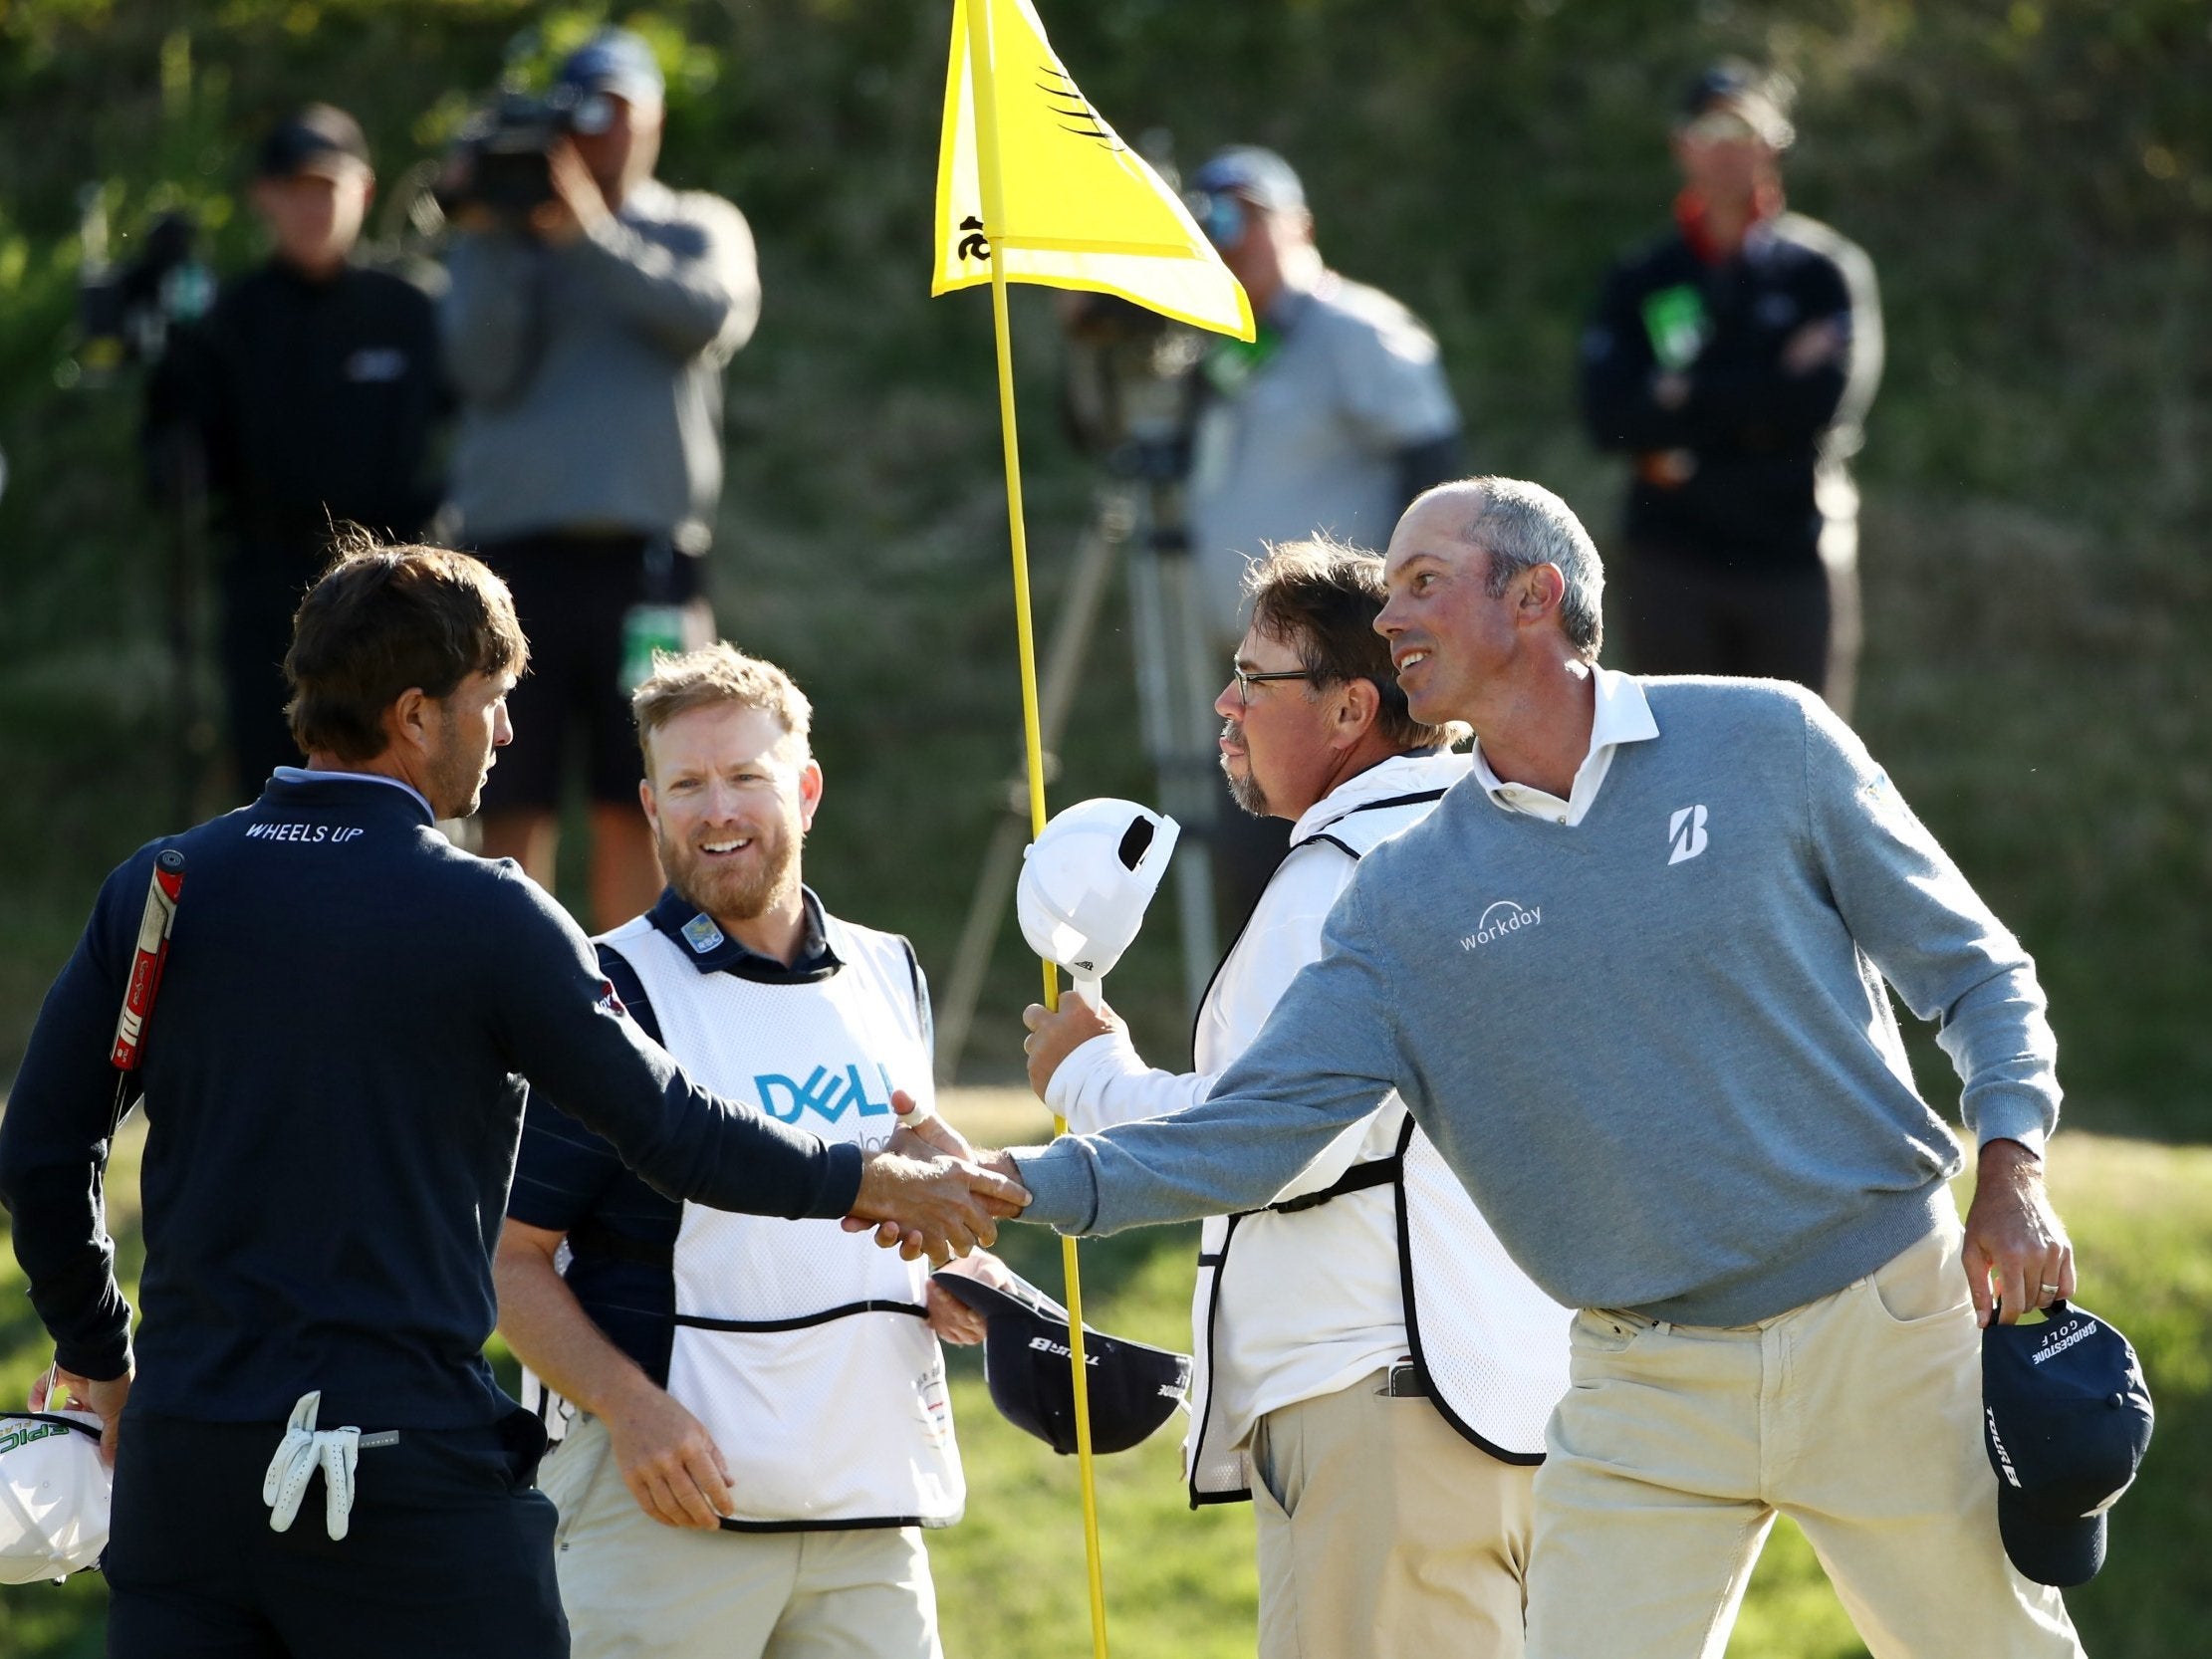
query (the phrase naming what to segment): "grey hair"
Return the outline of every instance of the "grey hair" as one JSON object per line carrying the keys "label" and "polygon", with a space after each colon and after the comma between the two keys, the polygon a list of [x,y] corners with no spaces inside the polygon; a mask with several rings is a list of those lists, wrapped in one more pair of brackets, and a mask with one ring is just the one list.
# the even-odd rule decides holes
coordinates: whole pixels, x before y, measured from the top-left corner
{"label": "grey hair", "polygon": [[1524,480],[1485,476],[1437,486],[1429,496],[1469,497],[1470,514],[1458,532],[1461,540],[1491,555],[1486,590],[1490,597],[1501,597],[1512,581],[1523,572],[1547,563],[1560,569],[1566,584],[1559,610],[1563,631],[1585,662],[1596,663],[1602,643],[1603,566],[1595,543],[1573,510],[1556,493]]}

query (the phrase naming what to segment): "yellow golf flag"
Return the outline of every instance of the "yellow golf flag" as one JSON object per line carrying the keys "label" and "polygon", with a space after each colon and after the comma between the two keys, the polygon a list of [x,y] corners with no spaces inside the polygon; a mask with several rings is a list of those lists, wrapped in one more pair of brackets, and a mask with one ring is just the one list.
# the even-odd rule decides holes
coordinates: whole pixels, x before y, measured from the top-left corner
{"label": "yellow golf flag", "polygon": [[[1031,0],[955,0],[937,183],[934,295],[990,282],[994,238],[1008,280],[1113,294],[1187,324],[1252,341],[1255,329],[1248,299],[1179,199],[1143,159],[1125,145],[1082,94],[1052,50]],[[983,135],[979,136],[968,23],[969,6],[988,7]],[[978,153],[994,132],[1003,187],[1003,224],[987,225]]]}

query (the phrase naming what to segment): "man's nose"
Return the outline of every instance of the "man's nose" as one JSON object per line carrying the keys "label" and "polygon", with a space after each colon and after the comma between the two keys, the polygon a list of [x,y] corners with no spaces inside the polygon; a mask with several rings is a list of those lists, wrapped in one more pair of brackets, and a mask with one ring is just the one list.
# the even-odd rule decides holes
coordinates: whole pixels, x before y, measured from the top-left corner
{"label": "man's nose", "polygon": [[1376,632],[1386,638],[1391,638],[1403,625],[1395,615],[1397,595],[1393,593],[1377,613],[1372,625]]}
{"label": "man's nose", "polygon": [[1215,713],[1228,720],[1237,720],[1245,710],[1237,680],[1232,676],[1218,694],[1212,706]]}
{"label": "man's nose", "polygon": [[494,747],[504,747],[512,742],[514,734],[511,718],[505,702],[503,698],[496,706],[496,712],[493,724],[492,742]]}

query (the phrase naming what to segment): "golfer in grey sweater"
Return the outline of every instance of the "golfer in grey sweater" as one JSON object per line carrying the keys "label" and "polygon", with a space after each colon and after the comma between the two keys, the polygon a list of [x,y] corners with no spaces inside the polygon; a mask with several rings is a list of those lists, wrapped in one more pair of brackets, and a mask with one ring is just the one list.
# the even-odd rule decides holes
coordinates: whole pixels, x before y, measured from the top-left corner
{"label": "golfer in grey sweater", "polygon": [[[2021,1578],[2004,1558],[1981,1439],[1977,1325],[1997,1291],[2005,1319],[2073,1291],[2072,1252],[2043,1192],[2040,1154],[2059,1112],[2053,1040],[2031,964],[1849,732],[1810,693],[1765,681],[1637,680],[1597,668],[1601,565],[1565,503],[1534,485],[1487,478],[1430,491],[1401,520],[1388,551],[1389,603],[1378,620],[1417,719],[1469,721],[1480,735],[1474,771],[1427,820],[1372,853],[1331,917],[1324,949],[1202,1107],[1009,1156],[1035,1197],[1027,1218],[1097,1233],[1262,1205],[1380,1093],[1396,1087],[1530,1277],[1579,1315],[1572,1387],[1554,1419],[1537,1492],[1528,1652],[1535,1659],[1719,1653],[1773,1516],[1800,1520],[1873,1652],[1950,1658],[2079,1652],[2059,1593]],[[1946,1183],[1961,1165],[1951,1133],[1915,1092],[1884,983],[1938,1034],[1960,1076],[1981,1178],[1963,1233]]]}

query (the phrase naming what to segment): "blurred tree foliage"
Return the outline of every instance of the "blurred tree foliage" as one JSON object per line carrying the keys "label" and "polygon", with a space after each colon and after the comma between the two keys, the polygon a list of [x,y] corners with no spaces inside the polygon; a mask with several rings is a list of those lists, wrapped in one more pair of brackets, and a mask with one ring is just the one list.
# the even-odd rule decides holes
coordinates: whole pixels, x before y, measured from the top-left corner
{"label": "blurred tree foliage", "polygon": [[[1665,119],[1690,72],[1723,51],[1773,62],[1801,85],[1791,197],[1867,247],[1882,277],[1891,353],[1863,463],[1871,644],[1859,723],[1942,836],[2045,962],[2076,1095],[2106,1127],[2212,1135],[2212,1039],[2198,1013],[2212,984],[2212,768],[2205,713],[2207,380],[2212,364],[2212,34],[2202,0],[1432,0],[1178,4],[1170,0],[1041,0],[1055,42],[1091,97],[1127,136],[1167,127],[1186,160],[1232,138],[1276,144],[1303,169],[1332,262],[1406,299],[1440,334],[1479,465],[1554,483],[1606,535],[1618,476],[1581,438],[1570,396],[1577,330],[1604,262],[1665,222]],[[941,974],[990,803],[978,788],[951,802],[942,780],[998,777],[1010,750],[1011,707],[984,308],[924,297],[946,18],[943,0],[673,0],[616,16],[649,35],[672,79],[665,176],[738,199],[760,235],[769,301],[761,335],[731,372],[732,479],[721,531],[723,608],[818,687],[828,741],[909,737],[909,772],[887,761],[865,822],[829,823],[820,838],[859,914],[889,904]],[[363,118],[389,195],[503,72],[537,76],[609,8],[467,0],[0,0],[0,436],[14,479],[0,506],[0,737],[23,788],[0,812],[0,921],[16,961],[0,1072],[102,867],[165,822],[157,791],[120,789],[115,773],[157,768],[160,591],[149,515],[132,493],[129,397],[68,389],[79,191],[100,188],[123,255],[163,208],[193,210],[228,270],[255,254],[242,178],[254,136],[290,104],[330,97]],[[1063,544],[1088,509],[1089,474],[1051,433],[1050,310],[1025,294],[1017,311],[1039,545]],[[1117,690],[1079,708],[1070,783],[1140,791]],[[1165,972],[1130,984],[1163,1034],[1174,1025]],[[1027,974],[1009,952],[992,990],[1021,997]],[[885,813],[912,828],[900,845],[877,832]]]}

